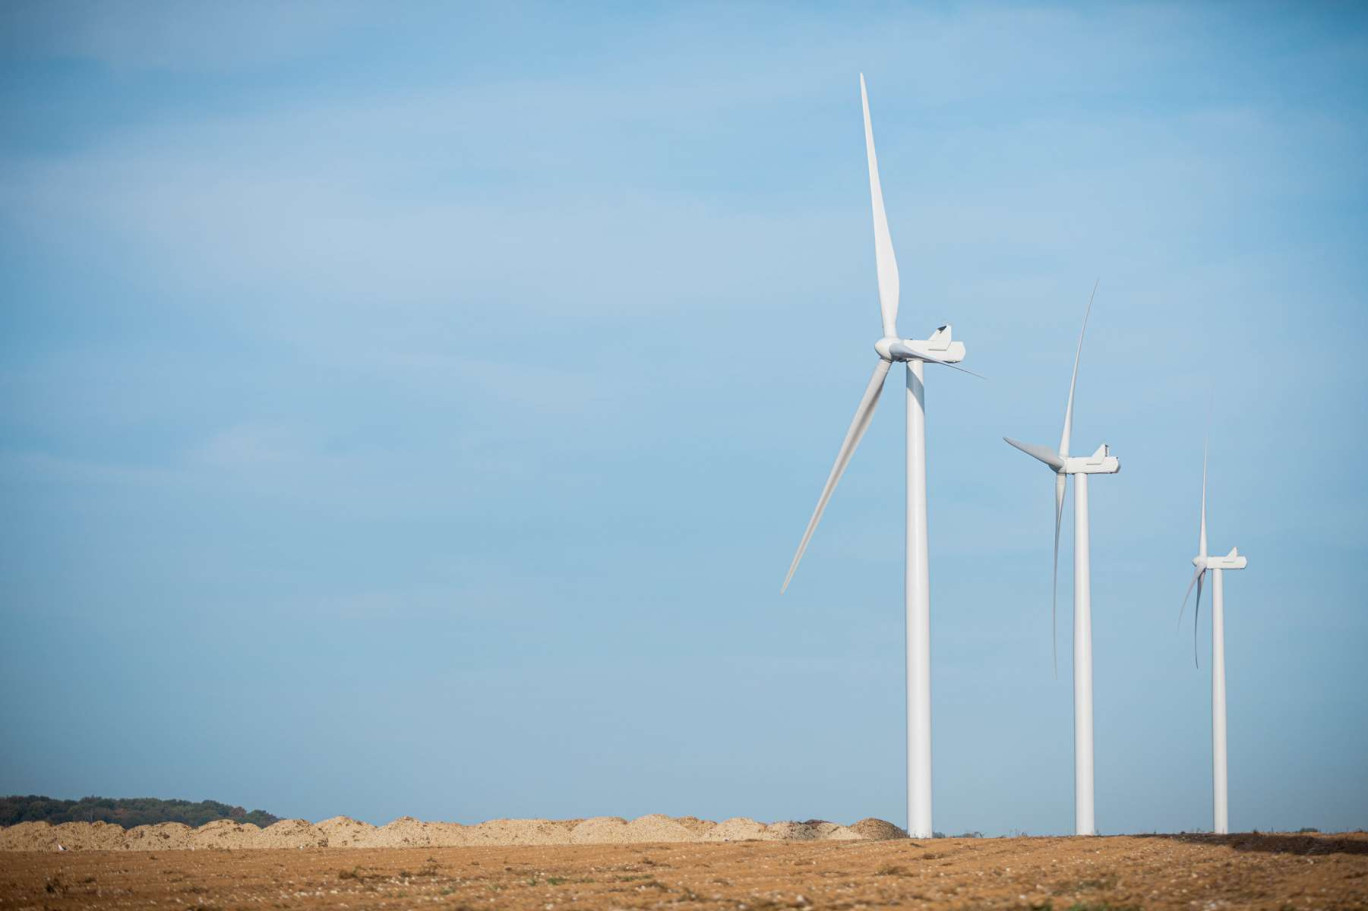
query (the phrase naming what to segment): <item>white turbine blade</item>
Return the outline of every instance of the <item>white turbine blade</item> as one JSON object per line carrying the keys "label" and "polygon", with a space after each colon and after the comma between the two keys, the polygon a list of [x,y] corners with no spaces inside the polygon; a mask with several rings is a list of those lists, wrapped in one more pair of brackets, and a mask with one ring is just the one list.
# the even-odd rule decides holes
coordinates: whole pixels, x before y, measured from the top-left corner
{"label": "white turbine blade", "polygon": [[1065,457],[1069,455],[1071,436],[1075,390],[1082,347],[1088,319],[1097,287],[1100,282],[1100,277],[1095,283],[1094,288],[1090,296],[1078,342],[1068,398],[1065,417],[1059,450],[1059,454]]}
{"label": "white turbine blade", "polygon": [[791,580],[828,502],[855,450],[868,427],[880,396],[884,381],[891,367],[891,362],[880,359],[877,364],[840,449],[817,504],[796,552],[781,589],[782,594]]}
{"label": "white turbine blade", "polygon": [[1200,668],[1200,664],[1198,654],[1198,625],[1200,610],[1200,606],[1203,583],[1205,574],[1198,575],[1197,586],[1197,592],[1196,599],[1194,603],[1194,663],[1195,667]]}
{"label": "white turbine blade", "polygon": [[1061,472],[1056,474],[1055,497],[1055,516],[1052,591],[1052,666],[1053,674],[1057,679],[1057,589],[1059,548],[1063,506],[1067,482],[1067,475]]}
{"label": "white turbine blade", "polygon": [[885,210],[879,175],[865,82],[861,73],[860,80],[875,239],[876,265],[884,338],[897,338],[896,322],[900,292],[900,279]]}
{"label": "white turbine blade", "polygon": [[1065,466],[1063,459],[1053,451],[1045,447],[1021,442],[1010,438],[1002,438],[1010,445],[1028,454],[1057,471]]}
{"label": "white turbine blade", "polygon": [[[1202,576],[1205,571],[1205,567],[1198,567],[1195,572],[1185,593],[1185,596],[1180,609],[1180,614],[1178,620],[1178,626],[1181,630],[1182,619],[1185,613],[1186,603],[1191,595],[1194,586],[1198,584]],[[1200,588],[1199,590],[1199,599],[1200,597]]]}

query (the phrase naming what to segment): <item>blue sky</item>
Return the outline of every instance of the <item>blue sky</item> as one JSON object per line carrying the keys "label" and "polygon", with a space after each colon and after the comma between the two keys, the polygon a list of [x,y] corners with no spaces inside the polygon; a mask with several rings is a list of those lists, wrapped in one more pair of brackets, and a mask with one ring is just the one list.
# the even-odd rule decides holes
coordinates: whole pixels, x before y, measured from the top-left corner
{"label": "blue sky", "polygon": [[14,3],[0,11],[0,275],[0,477],[7,520],[0,524],[0,792],[213,798],[315,819],[343,813],[365,819],[669,814],[904,821],[901,413],[888,395],[786,596],[778,588],[870,369],[879,328],[857,76],[866,73],[903,290],[900,329],[914,336],[951,321],[983,381],[941,370],[928,376],[936,829],[1057,834],[1073,827],[1068,560],[1062,562],[1059,680],[1049,672],[1051,476],[999,439],[1057,440],[1078,324],[1094,278],[1102,277],[1079,380],[1075,449],[1110,443],[1124,470],[1092,484],[1098,828],[1105,833],[1210,827],[1209,625],[1194,670],[1190,629],[1174,631],[1196,537],[1202,442],[1211,395],[1211,547],[1249,554],[1250,569],[1227,577],[1232,825],[1239,830],[1368,825],[1367,490],[1363,476],[1368,208],[1368,16],[1350,5],[603,5]]}

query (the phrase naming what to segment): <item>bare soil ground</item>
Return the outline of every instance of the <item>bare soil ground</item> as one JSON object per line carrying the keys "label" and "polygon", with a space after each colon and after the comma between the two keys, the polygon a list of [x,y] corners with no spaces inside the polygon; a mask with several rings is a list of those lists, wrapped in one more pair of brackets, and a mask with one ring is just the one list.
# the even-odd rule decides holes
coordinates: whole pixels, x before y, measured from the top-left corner
{"label": "bare soil ground", "polygon": [[1368,833],[1330,836],[1272,835],[765,842],[486,847],[140,850],[0,853],[0,908],[147,908],[167,909],[444,907],[454,909],[629,909],[670,908],[760,911],[897,907],[1119,911],[1136,908],[1208,911],[1227,908],[1310,909],[1368,908]]}

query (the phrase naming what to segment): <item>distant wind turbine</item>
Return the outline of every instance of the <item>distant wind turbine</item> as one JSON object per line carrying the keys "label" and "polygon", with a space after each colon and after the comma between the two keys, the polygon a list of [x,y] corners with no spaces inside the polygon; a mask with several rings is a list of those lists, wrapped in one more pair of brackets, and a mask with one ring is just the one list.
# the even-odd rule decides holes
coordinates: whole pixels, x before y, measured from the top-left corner
{"label": "distant wind turbine", "polygon": [[1223,570],[1243,570],[1247,565],[1247,558],[1239,554],[1234,546],[1226,556],[1209,556],[1207,542],[1206,501],[1207,475],[1207,453],[1204,447],[1202,496],[1198,554],[1192,561],[1196,569],[1187,590],[1179,616],[1180,626],[1187,601],[1195,585],[1197,593],[1194,609],[1194,663],[1197,663],[1197,628],[1203,580],[1207,571],[1212,573],[1212,625],[1212,708],[1214,833],[1229,834],[1228,803],[1226,682],[1225,677],[1223,581]]}
{"label": "distant wind turbine", "polygon": [[1095,835],[1092,663],[1088,485],[1089,474],[1115,474],[1121,467],[1104,442],[1090,457],[1071,457],[1070,448],[1075,392],[1079,363],[1088,318],[1097,287],[1096,283],[1090,296],[1078,342],[1060,444],[1058,451],[1004,437],[1007,443],[1046,464],[1055,474],[1054,589],[1052,608],[1052,652],[1054,647],[1054,618],[1057,608],[1057,576],[1061,522],[1068,475],[1075,476],[1074,525],[1074,634],[1073,638],[1076,834]]}
{"label": "distant wind turbine", "polygon": [[791,564],[781,591],[787,588],[837,484],[870,423],[885,380],[894,362],[906,363],[907,448],[906,453],[906,544],[905,589],[907,672],[908,804],[908,832],[911,837],[932,837],[931,784],[929,569],[927,522],[923,366],[926,362],[952,366],[966,356],[962,343],[952,341],[949,325],[940,327],[926,340],[902,339],[895,328],[900,292],[899,276],[882,196],[864,76],[860,80],[875,240],[876,267],[883,334],[874,346],[879,358]]}

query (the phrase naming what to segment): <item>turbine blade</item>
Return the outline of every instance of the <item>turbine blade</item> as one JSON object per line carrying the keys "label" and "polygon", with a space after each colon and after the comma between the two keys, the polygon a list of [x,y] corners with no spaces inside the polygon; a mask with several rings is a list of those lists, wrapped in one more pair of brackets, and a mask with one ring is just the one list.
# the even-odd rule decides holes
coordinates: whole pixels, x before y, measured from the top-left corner
{"label": "turbine blade", "polygon": [[1193,588],[1198,582],[1205,570],[1202,567],[1198,567],[1195,572],[1185,593],[1178,620],[1178,629],[1181,630],[1182,620],[1185,613],[1186,603],[1191,596]]}
{"label": "turbine blade", "polygon": [[1200,605],[1203,585],[1204,573],[1198,577],[1196,599],[1194,603],[1194,622],[1193,626],[1194,632],[1193,638],[1194,646],[1194,663],[1195,667],[1200,668],[1200,664],[1198,656],[1198,623],[1200,611]]}
{"label": "turbine blade", "polygon": [[1010,445],[1042,462],[1053,469],[1057,471],[1063,468],[1065,463],[1061,457],[1051,450],[1045,447],[1021,442],[1010,438],[1002,438]]}
{"label": "turbine blade", "polygon": [[900,292],[900,279],[885,210],[879,174],[864,76],[860,74],[860,82],[875,239],[876,267],[884,337],[893,338],[898,337],[896,326]]}
{"label": "turbine blade", "polygon": [[1088,319],[1096,290],[1100,281],[1100,277],[1096,282],[1090,296],[1078,342],[1068,398],[1066,408],[1066,412],[1059,450],[1061,456],[1068,456],[1070,447],[1075,390],[1082,347]]}
{"label": "turbine blade", "polygon": [[1057,472],[1055,488],[1055,515],[1052,602],[1052,663],[1053,675],[1057,680],[1057,588],[1059,548],[1063,506],[1067,483],[1067,474]]}
{"label": "turbine blade", "polygon": [[780,592],[785,591],[795,572],[830,498],[855,450],[868,427],[882,390],[885,379],[891,367],[891,362],[880,359],[877,363],[851,424],[842,443],[835,461],[791,564]]}

